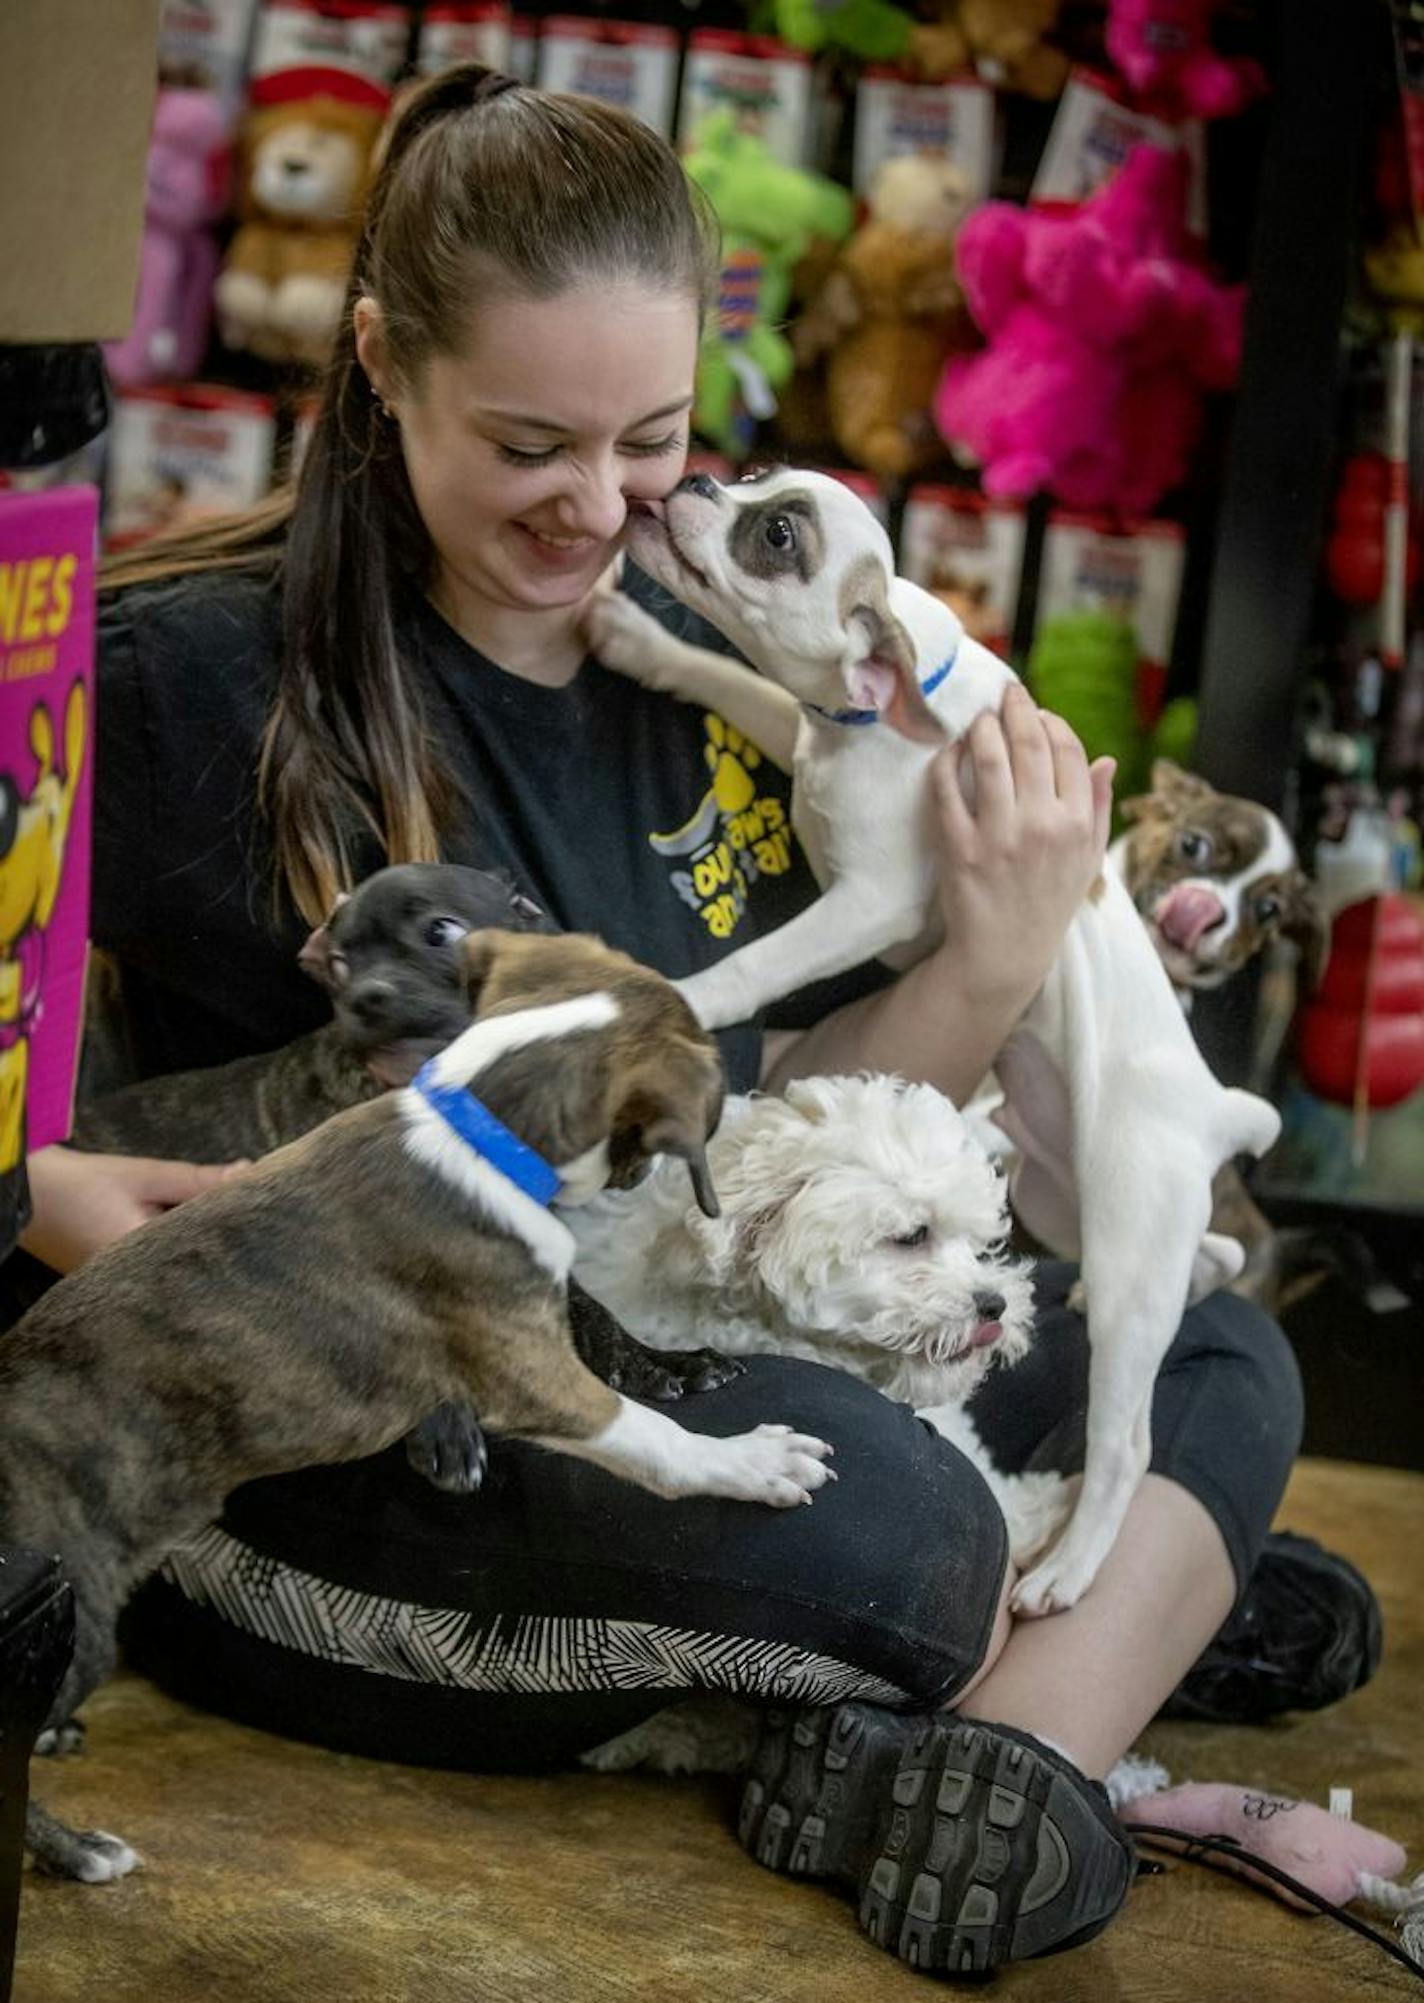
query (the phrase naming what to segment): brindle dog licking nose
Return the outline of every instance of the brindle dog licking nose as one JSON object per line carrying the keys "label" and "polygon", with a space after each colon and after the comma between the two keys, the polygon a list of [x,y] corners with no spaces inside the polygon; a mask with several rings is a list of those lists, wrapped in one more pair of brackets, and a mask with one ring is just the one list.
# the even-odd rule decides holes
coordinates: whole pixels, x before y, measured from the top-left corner
{"label": "brindle dog licking nose", "polygon": [[[637,1178],[659,1151],[686,1159],[702,1202],[713,1203],[704,1150],[721,1108],[722,1080],[715,1047],[668,982],[594,940],[481,931],[465,944],[472,1023],[406,1087],[338,1114],[306,1136],[106,1249],[41,1300],[0,1345],[0,1540],[58,1552],[76,1593],[76,1653],[48,1723],[62,1726],[113,1665],[115,1618],[134,1584],[215,1515],[229,1491],[260,1476],[380,1452],[441,1400],[469,1400],[489,1427],[583,1457],[665,1496],[719,1495],[785,1507],[807,1502],[828,1477],[826,1444],[776,1424],[730,1440],[696,1434],[610,1390],[578,1358],[569,1328],[566,1281],[574,1243],[555,1206]],[[42,1868],[95,1883],[122,1875],[138,1860],[117,1836],[69,1830],[32,1802],[25,1839]]]}

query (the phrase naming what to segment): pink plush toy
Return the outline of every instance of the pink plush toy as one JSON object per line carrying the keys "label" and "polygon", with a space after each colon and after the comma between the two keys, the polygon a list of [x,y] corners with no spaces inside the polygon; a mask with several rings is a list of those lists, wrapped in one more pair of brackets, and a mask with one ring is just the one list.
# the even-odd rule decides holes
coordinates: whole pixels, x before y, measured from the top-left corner
{"label": "pink plush toy", "polygon": [[213,91],[191,88],[166,88],[159,91],[147,168],[146,210],[133,324],[124,339],[104,347],[109,373],[121,388],[192,376],[201,363],[206,346],[218,252],[210,226],[222,215],[226,203],[227,155],[225,124],[219,101]]}
{"label": "pink plush toy", "polygon": [[949,362],[937,387],[934,414],[941,433],[960,456],[981,464],[986,492],[1019,499],[1044,488],[1072,507],[1145,515],[1185,477],[1199,432],[1204,392],[1230,386],[1239,364],[1244,293],[1215,284],[1195,262],[1184,223],[1188,162],[1184,153],[1143,145],[1098,194],[1068,214],[1038,213],[995,201],[980,208],[961,228],[955,260],[971,313],[989,339],[984,352]]}
{"label": "pink plush toy", "polygon": [[1250,59],[1226,59],[1215,53],[1210,41],[1210,20],[1219,0],[1110,0],[1105,42],[1110,57],[1133,90],[1139,107],[1172,120],[1192,116],[1208,120],[1235,114],[1267,87],[1261,67]]}

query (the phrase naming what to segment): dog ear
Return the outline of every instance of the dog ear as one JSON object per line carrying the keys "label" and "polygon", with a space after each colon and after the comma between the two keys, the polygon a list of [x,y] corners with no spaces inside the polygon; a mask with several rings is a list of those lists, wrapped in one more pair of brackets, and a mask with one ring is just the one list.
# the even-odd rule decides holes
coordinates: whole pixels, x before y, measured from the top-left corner
{"label": "dog ear", "polygon": [[1151,771],[1151,782],[1153,791],[1177,802],[1198,801],[1211,795],[1214,791],[1209,782],[1177,765],[1173,760],[1163,757],[1153,759]]}
{"label": "dog ear", "polygon": [[330,928],[338,912],[349,899],[348,893],[339,893],[325,921],[311,932],[297,956],[298,966],[329,991],[334,985],[331,965],[333,950]]}
{"label": "dog ear", "polygon": [[910,741],[940,744],[947,734],[920,690],[916,647],[908,631],[889,608],[887,576],[882,565],[872,557],[854,565],[841,585],[840,613],[847,643],[841,661],[842,675],[854,705],[878,711],[891,726]]}
{"label": "dog ear", "polygon": [[1329,955],[1330,935],[1328,923],[1314,886],[1302,870],[1294,870],[1282,879],[1281,888],[1283,900],[1280,930],[1282,935],[1297,945],[1301,953],[1301,991],[1307,995],[1315,990],[1323,976]]}
{"label": "dog ear", "polygon": [[1210,797],[1214,790],[1207,782],[1186,771],[1170,759],[1159,757],[1153,760],[1151,771],[1151,792],[1120,801],[1117,810],[1124,821],[1172,820],[1190,804]]}
{"label": "dog ear", "polygon": [[619,1089],[611,1131],[614,1152],[632,1142],[645,1157],[664,1153],[686,1160],[699,1209],[708,1217],[717,1218],[721,1212],[706,1156],[706,1145],[720,1119],[723,1091],[720,1068],[713,1054],[689,1042],[683,1049],[663,1049],[634,1065],[624,1078]]}

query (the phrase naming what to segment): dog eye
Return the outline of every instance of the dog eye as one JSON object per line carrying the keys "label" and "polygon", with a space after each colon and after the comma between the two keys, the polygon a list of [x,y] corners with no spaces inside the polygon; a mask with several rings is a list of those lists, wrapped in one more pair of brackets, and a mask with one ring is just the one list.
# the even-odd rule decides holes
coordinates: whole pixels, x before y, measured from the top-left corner
{"label": "dog eye", "polygon": [[344,985],[349,977],[349,965],[346,957],[342,952],[332,950],[327,958],[327,969],[328,977],[334,985]]}
{"label": "dog eye", "polygon": [[1263,925],[1273,922],[1281,915],[1281,902],[1274,896],[1268,895],[1256,900],[1254,907],[1254,915],[1257,923]]}
{"label": "dog eye", "polygon": [[796,527],[792,519],[785,515],[773,515],[766,521],[763,531],[764,538],[769,547],[780,552],[794,550],[797,543]]}
{"label": "dog eye", "polygon": [[928,1243],[931,1234],[928,1224],[923,1223],[906,1233],[895,1236],[892,1241],[896,1246],[907,1249],[917,1249]]}
{"label": "dog eye", "polygon": [[454,944],[468,933],[469,927],[457,920],[449,917],[438,917],[430,921],[426,929],[426,943],[438,947],[447,947]]}
{"label": "dog eye", "polygon": [[1183,859],[1191,863],[1204,865],[1211,860],[1213,851],[1210,838],[1200,831],[1189,829],[1183,831],[1178,839],[1178,852]]}

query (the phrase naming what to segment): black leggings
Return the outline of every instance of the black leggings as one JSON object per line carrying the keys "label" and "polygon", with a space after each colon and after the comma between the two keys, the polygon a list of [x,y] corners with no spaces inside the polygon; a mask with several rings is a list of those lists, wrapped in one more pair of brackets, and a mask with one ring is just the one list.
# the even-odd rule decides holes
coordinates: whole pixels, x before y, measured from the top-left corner
{"label": "black leggings", "polygon": [[[581,1461],[515,1442],[494,1442],[485,1489],[469,1500],[441,1495],[409,1470],[402,1452],[254,1484],[233,1496],[219,1524],[176,1558],[131,1603],[123,1633],[129,1661],[180,1696],[254,1725],[372,1756],[488,1771],[560,1765],[692,1690],[709,1689],[825,1703],[852,1695],[923,1708],[944,1702],[983,1660],[1007,1564],[1004,1522],[977,1470],[915,1414],[841,1372],[798,1361],[760,1357],[734,1382],[676,1407],[683,1424],[711,1434],[735,1434],[765,1420],[789,1421],[834,1443],[838,1478],[807,1508],[782,1512],[712,1499],[663,1502]],[[1249,1577],[1299,1445],[1302,1406],[1294,1357],[1278,1328],[1250,1305],[1220,1294],[1189,1313],[1161,1371],[1153,1403],[1153,1468],[1198,1496],[1221,1530],[1240,1588]],[[1004,1468],[1080,1466],[1088,1357],[1082,1321],[1062,1304],[1072,1270],[1040,1268],[1038,1337],[1026,1362],[990,1376],[973,1409],[986,1444]]]}

